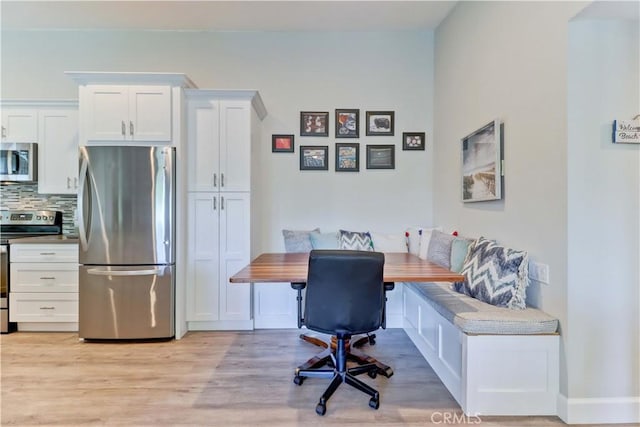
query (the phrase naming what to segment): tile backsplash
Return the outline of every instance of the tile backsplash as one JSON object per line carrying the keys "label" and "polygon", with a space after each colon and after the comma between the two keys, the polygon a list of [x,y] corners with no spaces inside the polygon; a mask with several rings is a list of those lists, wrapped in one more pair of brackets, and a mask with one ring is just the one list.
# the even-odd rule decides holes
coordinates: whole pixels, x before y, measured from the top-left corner
{"label": "tile backsplash", "polygon": [[3,183],[0,187],[0,210],[55,210],[63,212],[63,234],[77,234],[77,228],[74,224],[74,212],[77,206],[77,199],[76,195],[64,195],[38,194],[38,185],[30,183]]}

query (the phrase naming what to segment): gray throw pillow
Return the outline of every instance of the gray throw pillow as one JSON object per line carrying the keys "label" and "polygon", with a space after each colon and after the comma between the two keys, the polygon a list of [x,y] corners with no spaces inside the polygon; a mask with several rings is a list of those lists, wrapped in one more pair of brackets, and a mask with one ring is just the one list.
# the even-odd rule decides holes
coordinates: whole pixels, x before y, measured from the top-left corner
{"label": "gray throw pillow", "polygon": [[319,228],[315,228],[317,229],[307,231],[301,230],[282,230],[283,235],[284,239],[285,247],[286,252],[293,253],[308,253],[313,249],[310,238],[310,233],[314,231],[320,232]]}
{"label": "gray throw pillow", "polygon": [[451,249],[455,236],[437,230],[433,230],[429,244],[427,255],[427,260],[435,263],[447,269],[451,269]]}
{"label": "gray throw pillow", "polygon": [[354,232],[342,230],[339,230],[339,243],[340,249],[349,250],[373,251],[373,246],[371,237],[368,232]]}
{"label": "gray throw pillow", "polygon": [[499,245],[495,242],[481,237],[470,245],[468,254],[461,272],[465,277],[464,282],[455,282],[452,289],[492,305],[514,309],[526,309],[526,289],[528,285],[528,253],[524,251],[518,251]]}

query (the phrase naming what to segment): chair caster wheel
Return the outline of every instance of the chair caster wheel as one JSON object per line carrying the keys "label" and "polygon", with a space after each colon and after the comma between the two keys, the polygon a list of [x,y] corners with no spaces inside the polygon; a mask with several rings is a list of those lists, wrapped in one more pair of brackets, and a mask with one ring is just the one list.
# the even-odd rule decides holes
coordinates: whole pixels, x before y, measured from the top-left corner
{"label": "chair caster wheel", "polygon": [[[321,403],[319,403],[316,407],[316,413],[321,416],[325,415],[326,411],[326,405]],[[371,406],[371,403],[370,404]]]}
{"label": "chair caster wheel", "polygon": [[387,367],[384,371],[385,372],[381,372],[381,374],[388,378],[390,378],[394,373],[391,367]]}
{"label": "chair caster wheel", "polygon": [[372,397],[369,401],[369,406],[374,409],[376,410],[379,409],[379,405],[380,405],[379,399],[373,398]]}
{"label": "chair caster wheel", "polygon": [[293,380],[294,384],[295,384],[299,386],[303,383],[305,378],[300,376],[295,375]]}
{"label": "chair caster wheel", "polygon": [[377,372],[376,370],[372,370],[368,372],[367,373],[370,378],[375,379],[377,376]]}
{"label": "chair caster wheel", "polygon": [[369,345],[374,345],[376,344],[375,335],[371,335],[373,336],[369,336]]}

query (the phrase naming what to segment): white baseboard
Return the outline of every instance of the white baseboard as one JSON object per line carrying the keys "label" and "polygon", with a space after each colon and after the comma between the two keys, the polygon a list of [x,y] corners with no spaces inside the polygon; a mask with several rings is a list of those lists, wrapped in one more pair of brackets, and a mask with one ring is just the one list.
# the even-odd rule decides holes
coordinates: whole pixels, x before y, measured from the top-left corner
{"label": "white baseboard", "polygon": [[636,397],[602,398],[568,398],[560,393],[558,396],[558,415],[566,424],[606,424],[629,423],[640,423],[640,396]]}

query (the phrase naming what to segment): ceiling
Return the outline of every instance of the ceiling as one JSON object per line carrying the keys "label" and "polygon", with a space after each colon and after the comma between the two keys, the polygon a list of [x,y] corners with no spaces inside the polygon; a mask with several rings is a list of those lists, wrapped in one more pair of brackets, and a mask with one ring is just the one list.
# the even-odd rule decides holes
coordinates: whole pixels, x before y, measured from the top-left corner
{"label": "ceiling", "polygon": [[151,0],[131,1],[30,1],[2,0],[0,4],[1,12],[1,25],[4,30],[68,30],[72,29],[111,30],[174,30],[197,31],[390,31],[435,29],[455,6],[456,1],[294,1],[252,1],[246,0],[224,1],[155,1]]}

